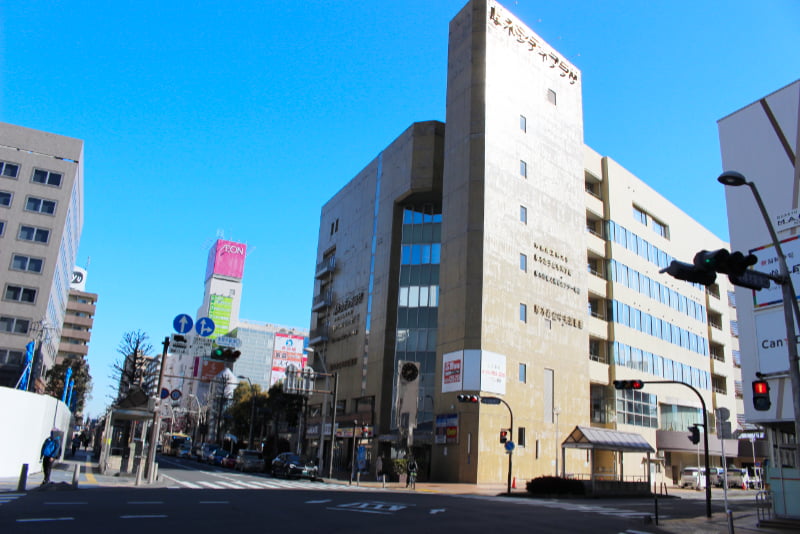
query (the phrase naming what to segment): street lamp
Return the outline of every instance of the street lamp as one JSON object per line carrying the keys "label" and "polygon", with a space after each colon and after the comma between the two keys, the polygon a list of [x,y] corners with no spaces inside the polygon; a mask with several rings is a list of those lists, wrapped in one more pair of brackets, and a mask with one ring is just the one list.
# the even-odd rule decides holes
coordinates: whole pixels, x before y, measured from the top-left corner
{"label": "street lamp", "polygon": [[[724,185],[735,187],[747,185],[750,189],[757,203],[768,230],[777,254],[779,264],[784,311],[787,340],[790,380],[791,379],[795,429],[795,439],[800,438],[800,367],[798,367],[798,355],[795,331],[795,318],[800,319],[800,310],[796,299],[796,295],[782,248],[776,232],[772,224],[755,183],[748,181],[741,173],[734,171],[727,171],[718,176],[718,181]],[[795,446],[795,466],[800,468],[800,446]]]}
{"label": "street lamp", "polygon": [[559,464],[558,460],[559,454],[559,425],[559,420],[560,410],[557,406],[553,408],[553,413],[555,420],[555,429],[556,433],[555,446],[555,476],[558,477],[559,475]]}
{"label": "street lamp", "polygon": [[247,380],[250,389],[251,397],[251,408],[250,421],[248,441],[248,448],[252,450],[254,449],[253,444],[253,432],[254,428],[253,426],[255,414],[255,392],[254,387],[251,381],[248,377],[240,375],[241,376],[236,377],[241,380]]}

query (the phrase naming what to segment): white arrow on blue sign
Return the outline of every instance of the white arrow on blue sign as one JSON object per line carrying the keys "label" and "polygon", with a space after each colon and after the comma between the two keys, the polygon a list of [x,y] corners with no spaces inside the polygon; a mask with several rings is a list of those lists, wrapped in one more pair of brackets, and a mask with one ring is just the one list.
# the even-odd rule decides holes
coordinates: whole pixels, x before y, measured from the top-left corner
{"label": "white arrow on blue sign", "polygon": [[213,333],[215,329],[215,325],[212,319],[207,317],[203,317],[198,319],[195,325],[195,330],[197,334],[203,337],[208,337]]}
{"label": "white arrow on blue sign", "polygon": [[181,334],[187,333],[191,330],[194,323],[191,317],[187,314],[179,314],[173,321],[173,327],[175,331]]}

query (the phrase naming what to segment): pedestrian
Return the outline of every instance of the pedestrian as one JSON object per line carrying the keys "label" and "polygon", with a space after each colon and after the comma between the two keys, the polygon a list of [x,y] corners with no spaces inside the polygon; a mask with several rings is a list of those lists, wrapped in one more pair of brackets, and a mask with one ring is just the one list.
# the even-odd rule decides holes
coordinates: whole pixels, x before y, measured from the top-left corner
{"label": "pedestrian", "polygon": [[40,454],[40,462],[42,462],[44,477],[42,485],[49,483],[52,466],[56,459],[60,457],[61,453],[61,440],[56,430],[51,430],[50,436],[43,442]]}
{"label": "pedestrian", "polygon": [[418,465],[416,461],[413,456],[408,459],[407,466],[407,471],[406,488],[408,488],[410,484],[415,484],[415,480],[417,475]]}
{"label": "pedestrian", "polygon": [[75,456],[77,450],[80,446],[82,441],[80,435],[76,434],[74,434],[74,435],[71,442],[71,456]]}
{"label": "pedestrian", "polygon": [[85,432],[82,435],[82,439],[83,445],[85,450],[87,450],[91,440],[90,435],[89,433]]}

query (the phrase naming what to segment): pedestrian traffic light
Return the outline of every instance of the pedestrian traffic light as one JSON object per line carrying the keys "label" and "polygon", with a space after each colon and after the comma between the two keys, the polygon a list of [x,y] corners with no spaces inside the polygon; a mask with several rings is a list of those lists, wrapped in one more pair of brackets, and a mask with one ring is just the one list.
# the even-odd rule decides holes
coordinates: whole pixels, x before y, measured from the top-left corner
{"label": "pedestrian traffic light", "polygon": [[757,380],[752,382],[753,396],[753,404],[756,411],[766,411],[770,409],[771,403],[769,392],[770,388],[768,382],[764,380]]}
{"label": "pedestrian traffic light", "polygon": [[613,384],[616,390],[626,389],[634,389],[638,390],[642,389],[644,385],[644,381],[636,379],[632,380],[614,380]]}
{"label": "pedestrian traffic light", "polygon": [[698,444],[700,440],[700,435],[699,428],[696,424],[688,427],[690,434],[687,438],[694,444]]}
{"label": "pedestrian traffic light", "polygon": [[476,395],[471,395],[461,394],[457,396],[457,400],[460,402],[465,403],[479,403],[480,399],[480,397]]}
{"label": "pedestrian traffic light", "polygon": [[508,440],[508,430],[504,429],[500,429],[500,442],[501,444],[505,444]]}

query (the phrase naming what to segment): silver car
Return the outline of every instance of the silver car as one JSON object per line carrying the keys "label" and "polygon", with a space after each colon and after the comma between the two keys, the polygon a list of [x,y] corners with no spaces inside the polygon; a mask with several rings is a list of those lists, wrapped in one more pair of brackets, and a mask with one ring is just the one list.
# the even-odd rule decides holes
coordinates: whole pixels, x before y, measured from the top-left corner
{"label": "silver car", "polygon": [[243,472],[248,471],[262,471],[264,466],[262,454],[255,450],[245,450],[243,449],[238,451],[235,461],[235,470]]}

